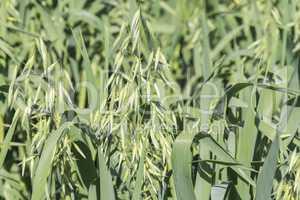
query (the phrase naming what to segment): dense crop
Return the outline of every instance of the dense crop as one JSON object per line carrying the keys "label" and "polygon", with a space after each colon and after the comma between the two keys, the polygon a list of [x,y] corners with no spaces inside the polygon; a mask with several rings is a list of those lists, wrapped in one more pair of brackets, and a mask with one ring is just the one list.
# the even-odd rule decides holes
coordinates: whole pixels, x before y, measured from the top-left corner
{"label": "dense crop", "polygon": [[298,131],[300,123],[300,104],[298,98],[300,91],[299,51],[300,47],[300,0],[292,0],[103,0],[0,0],[0,199],[99,199],[103,200],[126,199],[189,200],[254,199],[258,200],[273,199],[300,199],[300,135]]}

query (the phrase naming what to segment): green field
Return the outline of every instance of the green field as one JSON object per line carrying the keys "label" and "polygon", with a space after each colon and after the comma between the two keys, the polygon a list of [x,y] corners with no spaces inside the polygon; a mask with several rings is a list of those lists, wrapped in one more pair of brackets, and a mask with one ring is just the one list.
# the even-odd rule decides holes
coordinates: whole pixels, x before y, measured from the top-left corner
{"label": "green field", "polygon": [[300,98],[300,0],[0,0],[0,200],[39,199],[142,200],[300,200]]}

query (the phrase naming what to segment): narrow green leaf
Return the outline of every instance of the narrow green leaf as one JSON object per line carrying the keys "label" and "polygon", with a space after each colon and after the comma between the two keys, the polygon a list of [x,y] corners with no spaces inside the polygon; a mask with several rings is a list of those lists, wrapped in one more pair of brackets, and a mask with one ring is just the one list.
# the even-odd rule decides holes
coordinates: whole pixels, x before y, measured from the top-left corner
{"label": "narrow green leaf", "polygon": [[211,194],[211,200],[225,200],[226,196],[228,192],[229,186],[229,184],[217,184],[212,187]]}
{"label": "narrow green leaf", "polygon": [[98,200],[97,195],[97,191],[96,184],[91,184],[89,188],[88,196],[88,200]]}
{"label": "narrow green leaf", "polygon": [[51,171],[52,166],[53,162],[51,162],[53,159],[55,154],[56,146],[63,133],[65,129],[70,127],[72,124],[71,122],[67,122],[64,124],[58,129],[50,133],[50,135],[46,140],[35,172],[33,180],[33,190],[31,199],[34,200],[39,200],[43,198],[45,190],[45,186],[47,182],[47,179]]}
{"label": "narrow green leaf", "polygon": [[[237,149],[237,158],[238,162],[239,162],[245,166],[249,167],[251,166],[251,162],[253,159],[255,147],[255,145],[257,137],[257,130],[256,126],[255,121],[256,114],[253,106],[255,106],[256,105],[255,100],[255,96],[253,97],[254,94],[251,87],[247,87],[249,88],[244,88],[241,92],[242,100],[247,103],[247,107],[242,108],[242,112],[241,114],[244,124],[243,122],[243,126],[239,129]],[[250,194],[250,185],[242,180],[238,180],[237,188],[242,199],[248,199],[251,197]],[[248,176],[250,176],[250,172],[247,172]]]}
{"label": "narrow green leaf", "polygon": [[9,147],[9,143],[11,142],[13,135],[15,131],[16,125],[19,118],[20,112],[18,109],[17,111],[16,111],[11,124],[9,129],[5,137],[3,144],[1,145],[0,160],[0,169],[1,169],[6,157]]}
{"label": "narrow green leaf", "polygon": [[106,163],[103,152],[102,151],[100,147],[98,147],[98,157],[99,167],[100,185],[100,199],[103,200],[115,200],[115,194],[113,186],[112,178],[108,168],[107,169]]}
{"label": "narrow green leaf", "polygon": [[192,200],[196,200],[196,197],[194,193],[192,180],[191,173],[192,153],[190,148],[193,141],[195,135],[193,134],[185,133],[181,133],[176,139],[173,145],[172,154],[171,156],[172,162],[173,173],[175,189],[176,191],[176,195],[178,200],[185,200],[187,199]]}
{"label": "narrow green leaf", "polygon": [[140,200],[141,198],[141,194],[143,182],[144,170],[144,161],[145,153],[146,152],[142,151],[142,156],[141,156],[139,164],[137,173],[136,177],[135,188],[133,194],[133,198],[131,199],[136,200]]}
{"label": "narrow green leaf", "polygon": [[275,174],[277,164],[277,160],[279,149],[279,137],[277,133],[274,141],[273,141],[270,149],[262,168],[259,173],[257,181],[255,200],[262,200],[271,199],[271,195],[273,182],[273,178]]}
{"label": "narrow green leaf", "polygon": [[84,65],[86,81],[90,84],[85,87],[89,89],[88,94],[88,101],[91,109],[94,110],[98,108],[99,108],[99,103],[98,94],[94,94],[93,92],[99,93],[96,91],[98,90],[97,83],[95,76],[92,70],[92,67],[91,62],[89,57],[88,52],[85,45],[84,39],[80,30],[78,31],[79,30],[75,31],[72,31],[77,47],[81,48],[80,49],[80,51],[84,61]]}
{"label": "narrow green leaf", "polygon": [[202,140],[201,141],[200,145],[205,146],[203,147],[209,150],[214,154],[217,156],[217,160],[220,162],[228,162],[237,163],[237,165],[234,165],[230,166],[235,172],[249,184],[254,186],[256,184],[255,183],[250,176],[251,175],[246,174],[242,168],[244,168],[239,166],[237,161],[220,145],[209,135],[207,134],[197,134],[198,140],[198,141]]}
{"label": "narrow green leaf", "polygon": [[202,70],[202,74],[205,80],[207,80],[208,79],[210,74],[211,74],[212,66],[210,51],[209,32],[208,24],[207,22],[208,20],[206,14],[205,8],[206,6],[204,1],[202,16],[201,14],[201,21],[203,32],[202,47],[203,45],[203,61]]}

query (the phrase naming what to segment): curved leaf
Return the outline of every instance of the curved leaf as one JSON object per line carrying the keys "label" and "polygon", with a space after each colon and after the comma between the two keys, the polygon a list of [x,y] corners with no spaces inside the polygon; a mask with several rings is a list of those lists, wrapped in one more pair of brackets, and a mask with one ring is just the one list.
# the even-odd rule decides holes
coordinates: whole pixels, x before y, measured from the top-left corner
{"label": "curved leaf", "polygon": [[44,196],[45,186],[52,167],[52,162],[51,162],[54,156],[55,152],[56,146],[65,129],[70,127],[73,124],[70,122],[66,122],[58,129],[52,132],[45,142],[42,153],[38,162],[38,165],[35,172],[33,180],[33,190],[31,199],[34,200],[40,200]]}

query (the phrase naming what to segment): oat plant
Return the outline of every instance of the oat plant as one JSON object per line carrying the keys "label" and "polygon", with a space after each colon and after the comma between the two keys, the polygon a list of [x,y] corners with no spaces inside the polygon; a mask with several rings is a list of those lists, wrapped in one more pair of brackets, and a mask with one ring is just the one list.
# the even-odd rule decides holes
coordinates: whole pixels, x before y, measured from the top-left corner
{"label": "oat plant", "polygon": [[299,64],[300,40],[300,0],[62,0],[0,0],[0,199],[39,199],[139,200],[143,199],[166,200],[262,200],[269,199],[300,200],[300,137],[299,132],[300,106],[299,102],[300,88]]}

